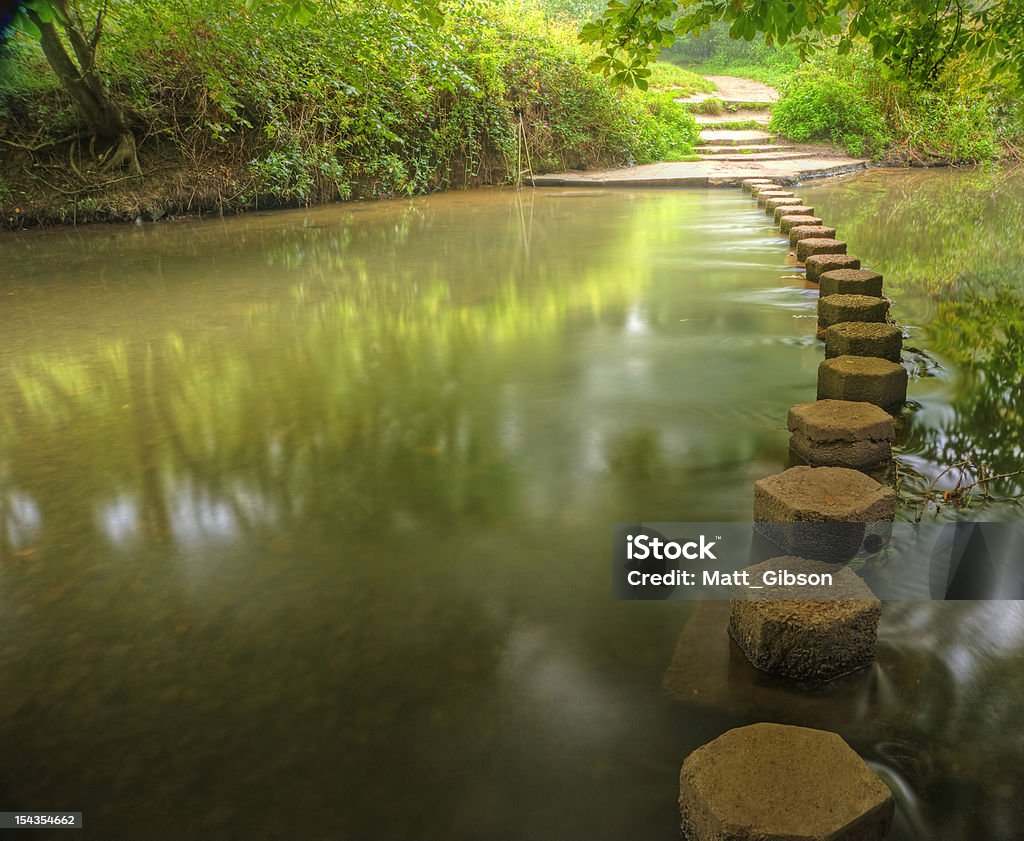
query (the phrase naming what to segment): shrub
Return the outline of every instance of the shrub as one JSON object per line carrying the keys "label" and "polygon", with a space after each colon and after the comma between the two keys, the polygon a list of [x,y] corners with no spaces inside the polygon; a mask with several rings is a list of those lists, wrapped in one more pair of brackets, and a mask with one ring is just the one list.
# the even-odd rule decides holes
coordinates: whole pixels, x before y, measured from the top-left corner
{"label": "shrub", "polygon": [[866,96],[866,91],[856,80],[818,72],[816,69],[800,73],[790,84],[783,87],[781,99],[773,106],[770,129],[796,142],[825,141],[844,147],[848,154],[856,157],[867,156],[878,157],[884,152],[891,139],[878,103]]}

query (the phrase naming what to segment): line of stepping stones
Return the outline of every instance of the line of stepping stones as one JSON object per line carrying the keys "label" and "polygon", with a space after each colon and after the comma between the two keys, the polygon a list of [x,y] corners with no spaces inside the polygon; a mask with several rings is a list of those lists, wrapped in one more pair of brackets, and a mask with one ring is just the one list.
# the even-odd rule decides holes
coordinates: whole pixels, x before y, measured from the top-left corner
{"label": "line of stepping stones", "polygon": [[[906,401],[907,373],[900,363],[903,331],[891,321],[880,274],[861,268],[860,260],[847,254],[847,244],[791,191],[767,178],[750,178],[741,184],[787,235],[808,281],[819,284],[817,336],[825,341],[825,358],[818,370],[817,401],[795,405],[789,412],[790,449],[804,463],[754,483],[754,530],[783,548],[783,555],[749,568],[754,581],[767,569],[832,574],[835,583],[826,596],[797,586],[786,592],[748,591],[731,601],[728,632],[750,663],[761,670],[803,682],[822,683],[872,664],[882,604],[847,564],[856,554],[884,547],[895,512],[897,494],[874,478],[885,474],[896,432],[892,415]],[[889,834],[896,806],[890,790],[837,733],[763,722],[731,730],[689,755],[681,768],[679,796],[683,834],[690,841],[781,841],[795,838],[825,841],[875,841]]]}

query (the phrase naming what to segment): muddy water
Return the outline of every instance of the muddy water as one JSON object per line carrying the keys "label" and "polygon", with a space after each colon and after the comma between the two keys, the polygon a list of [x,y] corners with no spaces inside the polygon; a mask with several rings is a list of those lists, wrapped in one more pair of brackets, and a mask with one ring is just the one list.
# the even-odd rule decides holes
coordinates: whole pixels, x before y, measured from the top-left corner
{"label": "muddy water", "polygon": [[[0,790],[3,808],[84,810],[87,839],[676,838],[675,780],[682,757],[729,726],[765,717],[754,705],[679,703],[659,688],[688,610],[679,604],[610,602],[606,556],[611,523],[628,520],[747,520],[753,480],[786,466],[785,410],[812,397],[821,350],[812,337],[815,294],[785,263],[786,247],[749,199],[731,191],[550,192],[480,192],[158,226],[5,235],[0,241]],[[888,634],[929,686],[927,703],[893,694],[902,683],[879,671],[863,691],[903,711],[899,727],[849,729],[849,737],[900,792],[899,838],[1013,838],[1020,740],[1008,723],[1023,684],[1024,626],[1018,610],[968,604],[899,611]],[[921,256],[946,260],[942,284],[919,283],[921,266],[892,268],[923,359],[903,450],[922,477],[970,444],[1010,462],[1021,437],[1011,421],[993,428],[992,370],[976,360],[1012,357],[1013,341],[984,328],[984,298],[962,292],[978,239],[933,243]],[[888,226],[876,229],[861,200],[889,187],[870,180],[814,188],[814,202],[860,253],[886,257]],[[1006,258],[1000,289],[1020,292],[1019,242],[992,236],[992,263]],[[979,218],[1007,233],[1021,215],[1021,201],[994,204]],[[990,517],[1016,516],[1014,505],[989,502]],[[974,327],[972,354],[950,344]],[[964,192],[935,190],[936,203]]]}

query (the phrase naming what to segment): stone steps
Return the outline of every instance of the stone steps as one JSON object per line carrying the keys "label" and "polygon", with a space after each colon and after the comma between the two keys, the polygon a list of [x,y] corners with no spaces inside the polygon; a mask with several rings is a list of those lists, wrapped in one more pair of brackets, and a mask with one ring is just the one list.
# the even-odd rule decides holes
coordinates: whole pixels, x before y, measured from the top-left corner
{"label": "stone steps", "polygon": [[788,151],[771,151],[765,152],[751,151],[742,153],[709,154],[698,152],[702,160],[708,160],[728,162],[747,161],[782,160],[799,160],[814,157],[814,152]]}
{"label": "stone steps", "polygon": [[708,155],[717,155],[721,154],[732,155],[754,152],[783,152],[795,150],[794,147],[788,145],[774,144],[757,144],[753,145],[736,146],[726,145],[707,145],[694,147],[696,153]]}
{"label": "stone steps", "polygon": [[744,146],[770,144],[774,142],[776,136],[771,133],[759,130],[731,130],[703,129],[699,136],[701,140],[706,141],[706,145],[725,146]]}
{"label": "stone steps", "polygon": [[760,126],[767,126],[770,121],[770,113],[766,111],[738,111],[714,115],[710,114],[693,114],[697,123],[701,127],[729,129],[746,127],[743,124],[752,122]]}

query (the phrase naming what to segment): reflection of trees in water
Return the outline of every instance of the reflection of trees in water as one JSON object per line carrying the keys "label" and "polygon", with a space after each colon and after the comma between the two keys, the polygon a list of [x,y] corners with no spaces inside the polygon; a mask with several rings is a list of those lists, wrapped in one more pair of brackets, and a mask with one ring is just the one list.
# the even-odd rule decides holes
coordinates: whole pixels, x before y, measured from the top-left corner
{"label": "reflection of trees in water", "polygon": [[[1010,473],[1024,468],[1024,301],[1024,294],[997,284],[981,285],[972,280],[962,283],[958,298],[938,304],[938,316],[930,327],[933,349],[944,358],[952,360],[959,368],[961,384],[952,401],[953,414],[948,421],[927,427],[915,424],[913,417],[908,425],[907,448],[927,452],[939,463],[953,464],[969,458],[988,467],[990,473]],[[1024,480],[1018,477],[993,484],[995,494],[1010,495],[1024,491]]]}
{"label": "reflection of trees in water", "polygon": [[[150,538],[173,531],[181,495],[192,495],[195,507],[227,510],[234,527],[283,526],[312,518],[347,531],[389,529],[397,522],[440,525],[464,518],[488,518],[516,507],[520,491],[506,440],[516,413],[498,386],[502,371],[514,366],[528,379],[532,370],[561,364],[552,348],[572,320],[621,319],[622,304],[646,278],[625,256],[613,261],[602,248],[586,259],[544,261],[523,284],[521,232],[518,226],[505,226],[476,253],[449,253],[435,247],[429,221],[407,212],[394,227],[361,226],[281,232],[281,244],[268,244],[264,258],[274,267],[300,268],[300,278],[281,299],[248,305],[243,320],[215,332],[178,331],[160,339],[133,337],[93,347],[78,355],[39,354],[17,365],[2,439],[10,487],[38,496],[46,531],[64,526],[69,540],[93,530],[96,501],[129,495]],[[41,471],[52,471],[57,481],[40,481]]]}
{"label": "reflection of trees in water", "polygon": [[[840,226],[852,252],[870,256],[868,261],[885,273],[887,288],[896,300],[894,315],[928,331],[928,350],[957,369],[948,413],[937,410],[908,418],[905,451],[942,468],[969,460],[986,466],[990,473],[1008,473],[1024,468],[1024,256],[1024,173],[993,170],[964,173],[881,174],[823,192],[819,204]],[[994,483],[991,489],[996,497],[1019,494],[1024,486],[1019,478]],[[960,471],[952,471],[949,487],[954,485]]]}

